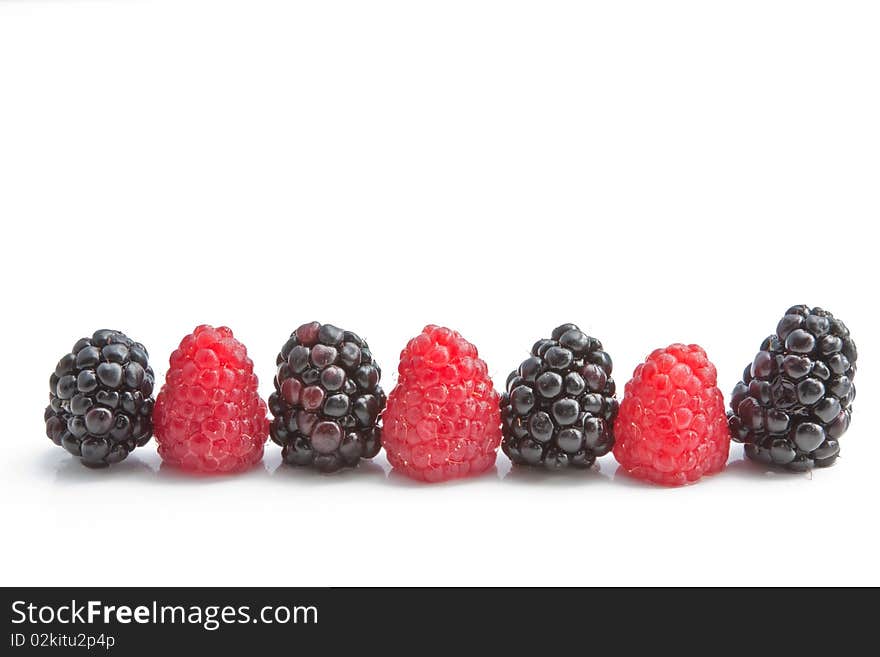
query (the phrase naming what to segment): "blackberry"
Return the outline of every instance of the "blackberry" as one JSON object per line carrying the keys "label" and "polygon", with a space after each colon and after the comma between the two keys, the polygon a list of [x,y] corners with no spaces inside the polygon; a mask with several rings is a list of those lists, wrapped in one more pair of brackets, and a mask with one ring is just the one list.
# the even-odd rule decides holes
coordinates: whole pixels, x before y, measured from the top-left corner
{"label": "blackberry", "polygon": [[84,465],[97,468],[121,461],[134,449],[147,443],[152,435],[152,422],[154,374],[148,363],[148,354],[143,345],[115,330],[98,330],[89,338],[83,338],[76,342],[71,351],[60,359],[50,378],[50,403],[45,412],[46,433],[52,441],[80,459]]}
{"label": "blackberry", "polygon": [[554,469],[570,466],[584,468],[591,466],[596,458],[610,452],[614,443],[613,425],[619,406],[615,397],[616,387],[611,375],[613,362],[600,341],[585,334],[575,324],[564,324],[553,330],[551,339],[540,340],[532,347],[531,354],[507,379],[507,390],[500,400],[503,432],[502,449],[514,464],[541,465]]}
{"label": "blackberry", "polygon": [[313,466],[323,472],[333,472],[345,467],[355,467],[362,458],[368,459],[376,456],[381,447],[381,432],[377,421],[386,404],[386,397],[379,384],[381,373],[366,342],[356,334],[331,325],[312,322],[301,326],[292,333],[277,357],[277,374],[274,381],[276,391],[269,397],[269,408],[274,418],[269,429],[272,440],[283,448],[281,457],[290,465]]}
{"label": "blackberry", "polygon": [[799,471],[832,465],[840,452],[839,440],[850,424],[852,405],[856,393],[853,381],[856,370],[857,350],[847,326],[822,308],[799,305],[789,309],[780,321],[774,334],[765,339],[752,363],[746,367],[742,379],[733,389],[728,420],[733,439],[745,444],[745,455],[755,460]]}

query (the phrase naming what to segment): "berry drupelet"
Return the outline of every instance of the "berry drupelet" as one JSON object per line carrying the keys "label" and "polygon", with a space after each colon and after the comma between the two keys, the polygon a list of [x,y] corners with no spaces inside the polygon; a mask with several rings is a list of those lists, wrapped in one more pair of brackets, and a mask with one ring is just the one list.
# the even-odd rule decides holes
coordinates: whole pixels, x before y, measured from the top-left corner
{"label": "berry drupelet", "polygon": [[624,471],[637,478],[668,486],[678,486],[697,482],[702,476],[720,472],[728,460],[730,437],[724,410],[723,396],[717,385],[716,369],[699,345],[674,344],[664,349],[657,349],[635,369],[632,379],[627,383],[616,424],[616,442],[613,453]]}
{"label": "berry drupelet", "polygon": [[230,473],[246,470],[261,461],[268,430],[265,402],[258,396],[258,380],[244,344],[236,340],[230,328],[201,325],[184,338],[170,357],[170,364],[165,383],[157,397],[154,414],[155,431],[160,455],[164,462],[186,470],[209,473]]}
{"label": "berry drupelet", "polygon": [[596,458],[610,452],[614,443],[613,426],[618,410],[610,356],[604,351],[600,341],[585,334],[575,324],[565,324],[556,328],[549,339],[540,340],[532,348],[531,355],[507,379],[507,390],[500,400],[503,436],[502,449],[513,463],[557,469],[569,466],[583,468],[591,466]]}
{"label": "berry drupelet", "polygon": [[78,340],[70,352],[61,358],[50,378],[50,403],[45,412],[46,431],[49,438],[80,459],[84,465],[97,468],[121,461],[133,450],[149,441],[152,435],[152,423],[154,374],[148,363],[148,354],[143,345],[114,330],[98,330],[91,337]]}
{"label": "berry drupelet", "polygon": [[383,442],[389,462],[398,471],[413,479],[429,482],[437,482],[481,474],[495,463],[496,453],[501,437],[498,397],[488,373],[486,363],[478,357],[477,349],[457,332],[447,328],[430,325],[410,341],[401,353],[398,383],[389,395],[387,407],[383,416]]}
{"label": "berry drupelet", "polygon": [[361,459],[372,459],[381,449],[381,432],[377,422],[387,400],[379,384],[381,373],[366,342],[356,334],[331,325],[312,322],[296,328],[282,348],[276,360],[275,392],[269,397],[269,409],[274,417],[270,429],[272,440],[282,447],[282,456],[285,463],[302,466],[310,466],[327,473],[357,465]]}
{"label": "berry drupelet", "polygon": [[853,382],[856,370],[857,348],[845,324],[823,309],[799,305],[791,307],[779,322],[775,333],[764,340],[758,353],[733,391],[730,404],[729,423],[734,440],[745,443],[745,453],[750,459],[798,471],[833,465],[840,452],[839,440],[849,426],[856,391]]}

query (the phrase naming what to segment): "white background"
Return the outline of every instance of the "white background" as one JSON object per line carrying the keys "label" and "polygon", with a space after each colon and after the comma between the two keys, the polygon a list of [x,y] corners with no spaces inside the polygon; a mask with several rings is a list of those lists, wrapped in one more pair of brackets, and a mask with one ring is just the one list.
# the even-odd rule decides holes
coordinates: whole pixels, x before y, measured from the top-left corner
{"label": "white background", "polygon": [[[876,239],[873,225],[880,217],[880,10],[874,2],[426,2],[158,1],[50,2],[0,0],[0,209],[3,306],[0,582],[4,584],[426,585],[431,584],[880,584],[876,420]],[[239,477],[199,479],[162,468],[153,442],[107,472],[87,470],[45,438],[42,420],[53,365],[77,338],[108,326],[147,344],[160,384],[172,349],[198,323],[227,324],[248,347],[268,396],[276,352],[297,324],[315,319],[353,329],[368,338],[392,388],[400,348],[428,322],[453,326],[477,345],[499,387],[536,339],[569,320],[601,339],[614,358],[619,389],[648,351],[675,341],[700,342],[716,364],[725,398],[786,307],[796,303],[825,306],[848,323],[860,347],[857,409],[837,466],[809,474],[762,473],[734,445],[728,470],[686,489],[660,489],[617,476],[614,456],[603,457],[599,471],[556,476],[513,472],[502,454],[494,471],[476,480],[428,486],[391,474],[384,455],[360,470],[330,477],[280,466],[280,449],[269,443],[262,467]]]}

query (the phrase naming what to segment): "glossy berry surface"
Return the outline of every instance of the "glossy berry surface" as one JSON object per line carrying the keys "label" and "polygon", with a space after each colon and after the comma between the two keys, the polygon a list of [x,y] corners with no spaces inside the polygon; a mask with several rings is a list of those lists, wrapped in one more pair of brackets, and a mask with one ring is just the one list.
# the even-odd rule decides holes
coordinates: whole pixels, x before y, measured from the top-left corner
{"label": "glossy berry surface", "polygon": [[386,404],[386,397],[380,386],[381,371],[374,359],[367,343],[355,333],[327,324],[312,322],[301,326],[293,332],[282,348],[276,360],[275,392],[269,397],[269,409],[274,417],[270,430],[273,441],[280,445],[284,462],[293,465],[312,466],[323,472],[333,472],[345,467],[355,467],[362,458],[369,459],[377,455],[381,447],[381,432],[377,421]]}
{"label": "glossy berry surface", "polygon": [[724,468],[728,458],[730,438],[724,410],[723,396],[717,385],[716,370],[703,349],[696,345],[674,344],[666,348],[654,351],[643,364],[638,365],[626,387],[615,426],[616,442],[613,450],[615,457],[625,471],[637,478],[668,486],[678,486],[696,482],[704,475],[716,473]]}
{"label": "glossy berry surface", "polygon": [[431,482],[438,482],[482,473],[494,464],[498,446],[501,439],[499,397],[492,384],[485,362],[479,358],[477,348],[452,329],[429,325],[407,344],[401,354],[398,383],[389,396],[383,419],[383,440],[389,462],[397,470],[414,479]]}
{"label": "glossy berry surface", "polygon": [[123,460],[137,447],[146,444],[152,435],[152,423],[154,374],[148,363],[148,354],[143,345],[114,330],[98,330],[91,337],[78,340],[70,352],[61,358],[50,378],[50,403],[44,414],[47,435],[54,443],[63,447],[89,467],[103,467]]}
{"label": "glossy berry surface", "polygon": [[157,397],[154,414],[154,426],[160,454],[164,462],[190,471],[227,473],[245,470],[261,461],[268,432],[267,407],[258,394],[258,380],[245,347],[235,338],[230,328],[202,325],[182,340],[179,346],[171,355],[166,381]]}
{"label": "glossy berry surface", "polygon": [[856,370],[857,350],[847,326],[824,309],[800,305],[790,308],[779,322],[775,333],[765,339],[753,361],[745,370],[731,397],[729,421],[733,439],[745,443],[745,455],[757,461],[798,471],[833,465],[840,452],[840,439],[849,426],[856,391],[853,382]]}
{"label": "glossy berry surface", "polygon": [[502,450],[517,465],[543,466],[552,469],[571,467],[586,468],[593,464],[596,458],[610,452],[614,443],[613,426],[618,410],[610,356],[604,351],[600,341],[585,334],[575,324],[564,324],[553,331],[550,339],[539,340],[532,348],[531,355],[507,379],[507,391],[501,396]]}

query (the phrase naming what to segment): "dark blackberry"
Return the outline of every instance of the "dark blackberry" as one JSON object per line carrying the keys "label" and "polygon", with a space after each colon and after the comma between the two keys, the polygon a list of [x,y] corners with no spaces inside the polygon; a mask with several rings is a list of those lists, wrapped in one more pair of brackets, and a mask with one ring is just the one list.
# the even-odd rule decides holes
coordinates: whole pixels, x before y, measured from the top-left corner
{"label": "dark blackberry", "polygon": [[570,466],[584,468],[591,466],[596,458],[610,452],[614,443],[613,426],[618,410],[610,356],[603,349],[600,341],[585,334],[575,324],[564,324],[553,331],[551,339],[539,340],[532,348],[531,355],[507,379],[507,390],[500,400],[503,432],[502,449],[514,464],[541,465],[554,469]]}
{"label": "dark blackberry", "polygon": [[852,412],[851,406],[856,393],[853,381],[856,370],[857,348],[845,324],[824,309],[799,305],[789,309],[780,321],[774,334],[765,339],[752,364],[746,367],[742,379],[733,390],[728,418],[732,439],[745,444],[745,454],[754,460],[799,471],[832,465],[840,452],[839,440],[849,426]]}
{"label": "dark blackberry", "polygon": [[61,358],[50,378],[50,403],[45,412],[46,433],[51,440],[79,458],[84,465],[97,468],[121,461],[134,449],[147,443],[152,435],[152,422],[154,374],[148,363],[148,353],[142,344],[135,342],[119,331],[98,330],[89,338],[83,338],[76,342],[71,351]]}
{"label": "dark blackberry", "polygon": [[381,448],[381,432],[377,421],[386,404],[386,396],[379,385],[381,370],[374,360],[367,343],[355,333],[327,324],[313,322],[301,326],[293,332],[278,355],[275,391],[269,398],[269,409],[274,417],[270,430],[271,439],[283,448],[282,455],[285,462],[292,465],[313,466],[323,472],[333,472],[345,467],[355,467],[362,458],[374,458]]}

